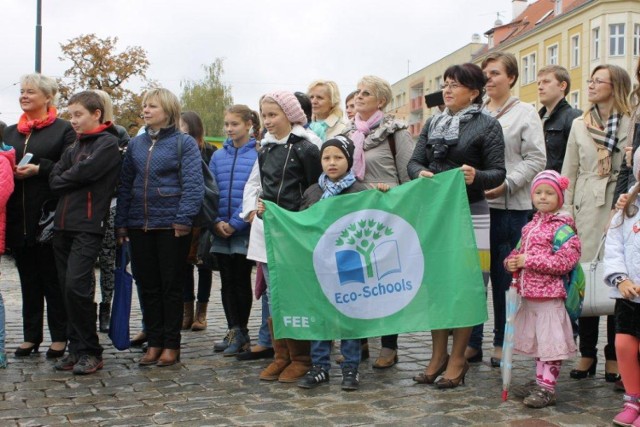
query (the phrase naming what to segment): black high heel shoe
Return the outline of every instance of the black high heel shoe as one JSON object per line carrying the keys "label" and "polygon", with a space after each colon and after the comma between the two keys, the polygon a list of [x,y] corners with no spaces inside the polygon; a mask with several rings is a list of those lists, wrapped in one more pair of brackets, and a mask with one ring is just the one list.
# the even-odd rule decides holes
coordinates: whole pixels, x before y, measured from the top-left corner
{"label": "black high heel shoe", "polygon": [[593,360],[591,364],[587,370],[584,370],[574,369],[570,371],[570,377],[574,379],[583,379],[588,377],[586,376],[594,376],[596,371],[597,362],[597,358],[593,358]]}
{"label": "black high heel shoe", "polygon": [[608,372],[608,370],[612,367],[607,366],[614,362],[616,366],[616,371],[617,369],[617,361],[613,360],[607,360],[605,364],[605,381],[610,383],[614,383],[620,380],[621,378],[620,374],[615,372]]}
{"label": "black high heel shoe", "polygon": [[15,351],[15,357],[25,357],[30,356],[33,351],[34,355],[39,353],[39,344],[34,344],[29,347],[25,348],[21,347],[18,347]]}
{"label": "black high heel shoe", "polygon": [[66,349],[66,343],[65,346],[60,350],[56,350],[49,347],[45,354],[46,359],[55,359],[63,357],[65,353]]}
{"label": "black high heel shoe", "polygon": [[447,355],[440,367],[436,371],[435,373],[431,374],[427,374],[427,369],[422,373],[418,375],[413,377],[414,381],[420,384],[433,384],[438,377],[446,370],[449,358],[449,355]]}

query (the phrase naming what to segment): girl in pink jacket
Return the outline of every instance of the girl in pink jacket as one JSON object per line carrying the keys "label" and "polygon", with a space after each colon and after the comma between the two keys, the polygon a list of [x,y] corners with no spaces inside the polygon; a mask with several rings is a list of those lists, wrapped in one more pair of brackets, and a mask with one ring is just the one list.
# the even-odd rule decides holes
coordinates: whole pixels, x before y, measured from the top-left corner
{"label": "girl in pink jacket", "polygon": [[[0,256],[5,252],[6,210],[6,205],[9,198],[13,191],[14,187],[13,170],[15,167],[15,150],[11,147],[1,143],[0,148]],[[0,293],[0,368],[6,368],[7,362],[5,348],[5,312],[3,299]]]}
{"label": "girl in pink jacket", "polygon": [[[564,202],[564,192],[570,181],[551,169],[536,174],[531,187],[531,198],[537,211],[532,220],[523,228],[521,242],[504,261],[505,268],[512,273],[518,272],[518,284],[522,302],[516,314],[514,322],[515,331],[514,352],[536,358],[536,380],[522,386],[512,388],[512,394],[524,398],[524,404],[535,409],[555,404],[555,387],[562,361],[573,356],[576,350],[570,320],[564,305],[565,298],[564,277],[579,263],[581,247],[572,218],[560,210]],[[558,248],[553,248],[558,232],[565,235],[564,243]]]}

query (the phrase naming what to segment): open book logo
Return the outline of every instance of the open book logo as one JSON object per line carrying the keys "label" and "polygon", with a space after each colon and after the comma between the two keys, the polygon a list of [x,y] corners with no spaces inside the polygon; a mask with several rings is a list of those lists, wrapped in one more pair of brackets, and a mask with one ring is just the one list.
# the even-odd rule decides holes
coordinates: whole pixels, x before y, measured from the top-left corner
{"label": "open book logo", "polygon": [[373,219],[364,219],[357,222],[352,223],[343,230],[335,243],[337,247],[346,249],[338,250],[335,254],[340,284],[345,285],[353,282],[360,283],[366,283],[365,274],[367,279],[374,278],[374,269],[378,281],[389,274],[402,271],[397,240],[384,240],[394,235],[393,229],[380,222]]}
{"label": "open book logo", "polygon": [[413,226],[400,216],[389,212],[375,209],[365,209],[345,215],[329,226],[315,247],[313,257],[315,273],[326,297],[342,313],[353,318],[369,319],[385,317],[395,313],[410,303],[420,288],[424,271],[424,258],[419,238]]}

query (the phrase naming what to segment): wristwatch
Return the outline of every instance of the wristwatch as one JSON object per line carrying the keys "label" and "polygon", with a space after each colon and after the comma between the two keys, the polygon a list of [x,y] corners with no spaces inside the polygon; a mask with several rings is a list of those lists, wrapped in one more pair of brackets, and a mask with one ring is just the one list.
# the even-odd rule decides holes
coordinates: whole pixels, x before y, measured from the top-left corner
{"label": "wristwatch", "polygon": [[612,279],[610,280],[611,284],[617,288],[622,282],[629,279],[627,275],[617,275]]}

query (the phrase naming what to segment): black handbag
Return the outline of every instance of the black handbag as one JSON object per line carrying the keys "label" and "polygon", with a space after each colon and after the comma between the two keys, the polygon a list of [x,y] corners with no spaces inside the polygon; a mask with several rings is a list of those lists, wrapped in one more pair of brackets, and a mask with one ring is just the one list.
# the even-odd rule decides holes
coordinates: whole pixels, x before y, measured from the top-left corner
{"label": "black handbag", "polygon": [[56,209],[57,201],[52,199],[44,202],[41,208],[41,215],[37,226],[36,241],[39,243],[51,243],[53,238],[55,210]]}

